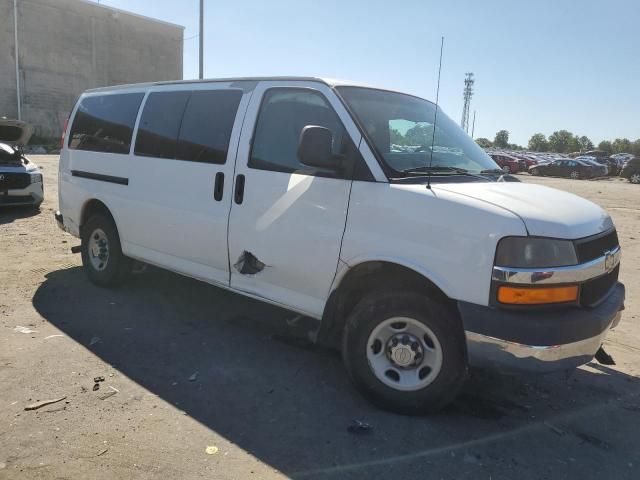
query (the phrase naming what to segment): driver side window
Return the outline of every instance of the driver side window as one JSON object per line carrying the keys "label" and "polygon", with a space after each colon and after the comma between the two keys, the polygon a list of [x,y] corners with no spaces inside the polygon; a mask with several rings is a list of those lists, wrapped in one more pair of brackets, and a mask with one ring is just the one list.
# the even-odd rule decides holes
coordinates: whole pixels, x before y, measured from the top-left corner
{"label": "driver side window", "polygon": [[[318,176],[351,179],[354,163],[360,155],[338,116],[323,95],[311,89],[293,88],[272,88],[264,94],[254,133],[251,154],[248,164],[250,168],[288,173],[294,173]],[[333,138],[333,154],[344,156],[344,168],[337,172],[324,170],[302,164],[298,156],[298,145],[302,129],[309,125],[325,127],[331,131]]]}

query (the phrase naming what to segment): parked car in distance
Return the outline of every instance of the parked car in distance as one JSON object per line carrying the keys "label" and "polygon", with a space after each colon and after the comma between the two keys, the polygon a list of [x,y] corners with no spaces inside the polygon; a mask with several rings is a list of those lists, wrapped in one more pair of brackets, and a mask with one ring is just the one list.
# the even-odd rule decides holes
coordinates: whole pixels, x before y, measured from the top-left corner
{"label": "parked car in distance", "polygon": [[[530,167],[538,164],[539,160],[530,155],[525,154],[521,153],[511,153],[510,155],[516,158],[522,162],[525,162],[524,163],[524,168],[521,169],[525,171]],[[520,164],[522,167],[522,163]]]}
{"label": "parked car in distance", "polygon": [[596,167],[604,167],[604,172],[602,176],[604,176],[608,175],[609,169],[609,168],[608,164],[599,163],[596,158],[597,157],[587,156],[581,156],[574,159],[588,164],[589,164]]}
{"label": "parked car in distance", "polygon": [[628,160],[620,175],[622,177],[628,179],[630,183],[636,184],[640,184],[640,157],[636,156]]}
{"label": "parked car in distance", "polygon": [[[341,350],[345,368],[354,386],[375,404],[406,415],[434,412],[452,401],[462,387],[470,365],[501,370],[551,371],[571,369],[590,361],[621,316],[626,291],[618,279],[620,248],[612,219],[601,207],[575,195],[531,183],[513,182],[498,174],[498,166],[456,123],[438,110],[432,102],[407,94],[316,78],[276,77],[151,83],[100,88],[82,93],[70,115],[59,163],[59,210],[54,215],[59,227],[81,239],[82,266],[88,279],[102,288],[124,283],[135,259],[294,311],[315,321],[312,339]],[[141,282],[135,288],[152,288],[153,282]]]}
{"label": "parked car in distance", "polygon": [[594,157],[597,162],[608,167],[608,176],[615,176],[619,174],[623,164],[616,159],[612,159],[608,153],[600,150],[592,150],[584,153],[583,156]]}
{"label": "parked car in distance", "polygon": [[610,158],[622,163],[623,165],[633,158],[634,158],[634,154],[628,153],[617,153],[619,154],[614,154],[610,156]]}
{"label": "parked car in distance", "polygon": [[22,148],[28,141],[32,132],[32,127],[25,122],[0,118],[0,206],[10,205],[15,206],[32,206],[38,209],[44,198],[43,178],[37,165],[25,157],[22,152]]}
{"label": "parked car in distance", "polygon": [[602,165],[598,166],[575,159],[564,159],[554,161],[549,163],[530,167],[529,174],[536,176],[553,176],[577,179],[593,178],[606,175],[606,167]]}
{"label": "parked car in distance", "polygon": [[526,165],[524,161],[515,157],[515,156],[503,153],[491,153],[490,156],[498,165],[505,173],[517,173],[526,170]]}

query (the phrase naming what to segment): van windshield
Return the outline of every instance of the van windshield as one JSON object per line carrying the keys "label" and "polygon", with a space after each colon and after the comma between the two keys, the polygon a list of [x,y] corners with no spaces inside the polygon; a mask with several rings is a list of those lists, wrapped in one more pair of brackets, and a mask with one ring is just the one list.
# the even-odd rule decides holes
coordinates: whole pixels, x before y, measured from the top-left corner
{"label": "van windshield", "polygon": [[[378,155],[384,161],[387,174],[392,178],[401,178],[429,173],[435,175],[479,175],[500,173],[500,168],[465,132],[439,109],[434,137],[435,104],[423,99],[404,94],[361,87],[338,87],[337,89],[360,124]],[[430,158],[433,143],[433,159]]]}

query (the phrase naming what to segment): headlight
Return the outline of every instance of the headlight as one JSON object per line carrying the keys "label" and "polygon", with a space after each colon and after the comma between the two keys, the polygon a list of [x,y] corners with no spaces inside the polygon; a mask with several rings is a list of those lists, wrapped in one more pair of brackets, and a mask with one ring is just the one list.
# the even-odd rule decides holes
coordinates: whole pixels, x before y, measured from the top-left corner
{"label": "headlight", "polygon": [[30,175],[31,179],[31,184],[36,183],[42,183],[43,179],[42,174],[38,173],[33,173]]}
{"label": "headlight", "polygon": [[578,264],[576,252],[572,241],[543,238],[529,237],[506,237],[499,242],[496,253],[495,263],[497,266],[527,268],[542,268],[568,266]]}

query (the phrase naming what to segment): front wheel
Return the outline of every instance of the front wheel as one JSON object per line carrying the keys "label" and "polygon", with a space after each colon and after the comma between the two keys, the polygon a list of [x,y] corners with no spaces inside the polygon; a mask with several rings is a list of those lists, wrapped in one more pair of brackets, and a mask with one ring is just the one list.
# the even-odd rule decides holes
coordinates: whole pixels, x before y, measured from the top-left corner
{"label": "front wheel", "polygon": [[530,170],[530,174],[534,176],[539,176],[540,174],[539,170],[536,168]]}
{"label": "front wheel", "polygon": [[88,277],[94,284],[106,287],[119,285],[125,280],[131,269],[130,259],[123,255],[119,237],[116,226],[111,218],[103,214],[97,214],[90,217],[82,228],[81,243],[81,253],[84,271]]}
{"label": "front wheel", "polygon": [[504,173],[505,174],[510,174],[511,172],[511,170],[509,166],[508,165],[504,165],[502,168],[502,170]]}
{"label": "front wheel", "polygon": [[640,184],[640,173],[633,173],[629,178],[630,183],[635,184]]}
{"label": "front wheel", "polygon": [[349,375],[358,390],[373,403],[385,409],[401,414],[418,415],[436,412],[452,401],[460,390],[466,377],[467,365],[464,333],[458,317],[441,303],[427,296],[412,293],[395,292],[373,294],[362,300],[348,317],[343,338],[342,354]]}
{"label": "front wheel", "polygon": [[570,174],[570,178],[576,180],[581,178],[581,176],[579,172],[577,171],[572,171]]}

